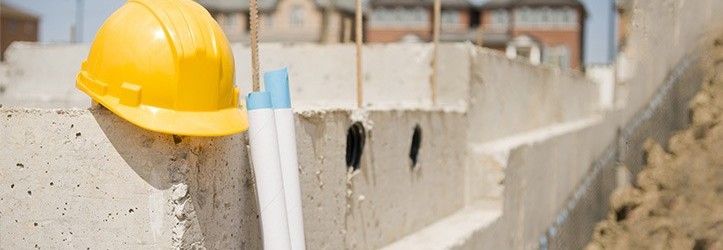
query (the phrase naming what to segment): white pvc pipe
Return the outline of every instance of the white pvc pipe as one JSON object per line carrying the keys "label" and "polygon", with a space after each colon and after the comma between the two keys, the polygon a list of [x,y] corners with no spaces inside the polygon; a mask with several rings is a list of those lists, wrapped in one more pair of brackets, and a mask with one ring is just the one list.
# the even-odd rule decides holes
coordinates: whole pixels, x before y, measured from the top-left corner
{"label": "white pvc pipe", "polygon": [[292,250],[305,250],[305,242],[299,172],[294,121],[294,117],[291,107],[289,90],[288,73],[287,68],[264,73],[265,90],[270,92],[275,117],[284,187],[284,193],[286,200],[289,229]]}
{"label": "white pvc pipe", "polygon": [[253,165],[258,198],[260,221],[262,232],[264,249],[281,250],[291,249],[283,183],[274,112],[271,103],[271,98],[268,92],[251,92],[247,98],[247,103],[249,126],[248,132],[251,155],[251,160]]}

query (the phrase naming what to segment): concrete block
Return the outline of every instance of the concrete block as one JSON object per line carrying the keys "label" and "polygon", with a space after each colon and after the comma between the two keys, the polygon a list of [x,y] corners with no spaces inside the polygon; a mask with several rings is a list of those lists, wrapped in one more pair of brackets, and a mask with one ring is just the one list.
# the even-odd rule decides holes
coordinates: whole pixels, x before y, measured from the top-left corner
{"label": "concrete block", "polygon": [[[257,249],[261,247],[253,176],[248,163],[245,133],[219,138],[183,137],[154,133],[134,126],[102,108],[98,107],[89,110],[45,110],[0,108],[0,138],[9,150],[0,151],[0,166],[6,166],[0,177],[0,249],[11,249],[40,247],[55,248],[119,248],[146,249],[169,248]],[[371,110],[363,121],[370,128],[361,168],[355,175],[347,172],[345,153],[347,129],[352,123],[350,111],[342,110],[298,111],[296,122],[307,247],[313,249],[375,248],[389,243],[455,212],[463,206],[464,130],[450,131],[465,124],[464,112],[446,112],[442,110]],[[412,169],[409,154],[412,130],[418,124],[424,133],[417,169]],[[443,196],[445,202],[437,203]]]}
{"label": "concrete block", "polygon": [[150,249],[180,247],[189,248],[200,245],[217,248],[258,247],[259,236],[252,182],[241,135],[219,138],[191,138],[157,134],[136,127],[102,109],[86,110],[2,110],[0,139],[12,149],[2,151],[0,165],[6,166],[0,178],[0,196],[5,200],[0,207],[2,225],[0,247],[4,249],[43,248],[119,248]]}
{"label": "concrete block", "polygon": [[[75,77],[90,48],[89,44],[76,45],[66,44],[49,45],[32,43],[15,43],[8,51],[8,61],[1,65],[3,74],[0,83],[6,90],[0,94],[0,103],[6,106],[41,108],[51,108],[88,107],[90,102],[87,96],[75,88]],[[356,51],[354,46],[349,44],[324,45],[312,44],[301,44],[289,45],[269,43],[260,45],[260,60],[261,72],[284,67],[289,67],[292,100],[297,108],[356,108]],[[412,107],[429,106],[431,102],[431,89],[430,85],[432,49],[431,44],[396,44],[382,45],[364,45],[362,59],[364,104],[375,107]],[[469,44],[445,44],[440,47],[440,69],[437,93],[440,105],[452,105],[463,108],[468,95],[471,50]],[[251,67],[249,47],[239,44],[232,44],[235,61],[235,80],[243,95],[251,91]]]}
{"label": "concrete block", "polygon": [[[534,145],[554,138],[563,136],[594,125],[603,121],[603,117],[600,116],[590,117],[590,118],[551,126],[521,133],[501,139],[483,143],[476,144],[472,143],[468,145],[468,158],[466,178],[466,199],[467,203],[472,203],[477,200],[494,199],[503,199],[506,179],[505,173],[510,163],[510,156],[514,150],[527,145]],[[571,147],[560,146],[559,148],[572,149]],[[553,154],[550,158],[554,158]]]}
{"label": "concrete block", "polygon": [[35,43],[15,42],[5,51],[6,61],[1,65],[0,86],[5,91],[0,91],[0,105],[33,108],[65,108],[80,107],[84,108],[90,106],[90,98],[75,88],[75,78],[80,68],[82,62],[87,56],[89,48],[87,44],[77,45],[55,44],[39,45]]}
{"label": "concrete block", "polygon": [[473,60],[472,82],[470,86],[469,115],[470,142],[479,143],[493,140],[535,129],[585,118],[595,114],[599,112],[598,91],[596,84],[579,75],[566,73],[550,68],[534,66],[524,62],[513,60],[508,60],[498,53],[484,49],[478,49]]}
{"label": "concrete block", "polygon": [[[347,192],[347,248],[352,249],[374,249],[384,246],[450,215],[463,207],[465,150],[465,131],[453,129],[465,124],[464,112],[443,112],[430,110],[391,111],[373,110],[368,113],[369,120],[374,122],[369,132],[368,142],[359,172],[350,174]],[[422,137],[417,166],[413,166],[409,155],[413,132],[416,125],[421,127]]]}
{"label": "concrete block", "polygon": [[468,242],[472,240],[478,234],[488,229],[490,225],[496,222],[502,213],[501,207],[498,201],[488,201],[482,200],[474,203],[445,218],[440,220],[429,226],[419,231],[382,248],[383,250],[426,249],[453,249],[463,247]]}

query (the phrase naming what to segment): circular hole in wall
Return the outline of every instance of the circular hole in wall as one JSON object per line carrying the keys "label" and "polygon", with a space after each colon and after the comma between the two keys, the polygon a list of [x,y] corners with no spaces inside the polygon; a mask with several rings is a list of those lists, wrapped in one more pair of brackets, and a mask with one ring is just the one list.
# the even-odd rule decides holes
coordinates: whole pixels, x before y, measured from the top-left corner
{"label": "circular hole in wall", "polygon": [[354,170],[358,170],[360,167],[360,163],[363,150],[365,142],[365,130],[363,125],[359,122],[356,122],[350,126],[347,133],[346,158],[346,163],[348,168],[352,168]]}
{"label": "circular hole in wall", "polygon": [[417,124],[414,129],[412,137],[411,145],[410,149],[409,156],[412,162],[412,168],[415,168],[417,164],[419,151],[421,145],[422,139],[422,134],[421,127]]}

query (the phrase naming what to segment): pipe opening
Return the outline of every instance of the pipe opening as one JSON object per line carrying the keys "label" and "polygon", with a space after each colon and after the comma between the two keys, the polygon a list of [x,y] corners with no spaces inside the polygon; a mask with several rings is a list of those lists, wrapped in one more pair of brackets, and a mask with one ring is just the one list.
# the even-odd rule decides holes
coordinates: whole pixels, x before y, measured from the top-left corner
{"label": "pipe opening", "polygon": [[414,129],[414,132],[413,132],[411,144],[409,156],[412,162],[411,168],[415,168],[417,166],[419,150],[421,145],[422,139],[422,134],[421,127],[417,124]]}
{"label": "pipe opening", "polygon": [[346,156],[346,164],[348,168],[351,168],[355,171],[360,168],[360,163],[363,150],[365,142],[365,130],[361,122],[356,122],[349,127],[347,135]]}

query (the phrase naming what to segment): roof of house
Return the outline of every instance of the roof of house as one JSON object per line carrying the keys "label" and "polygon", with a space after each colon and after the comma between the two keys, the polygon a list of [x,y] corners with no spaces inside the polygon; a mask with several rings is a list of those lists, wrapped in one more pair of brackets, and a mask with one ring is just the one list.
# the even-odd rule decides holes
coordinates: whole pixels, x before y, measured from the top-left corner
{"label": "roof of house", "polygon": [[[210,11],[221,11],[226,12],[245,11],[249,11],[249,0],[198,0],[196,1]],[[354,12],[355,8],[355,3],[351,0],[313,0],[319,8],[325,7],[329,4],[333,4],[333,7],[346,12]],[[273,10],[280,0],[258,0],[258,10],[264,12]]]}
{"label": "roof of house", "polygon": [[581,9],[583,12],[583,17],[587,16],[587,11],[584,5],[578,0],[491,0],[481,6],[482,9],[507,8],[522,6],[530,6],[534,7],[541,6],[567,6]]}
{"label": "roof of house", "polygon": [[499,8],[503,7],[526,6],[565,6],[580,7],[584,9],[584,5],[580,1],[576,0],[490,0],[490,1],[482,5],[482,8]]}
{"label": "roof of house", "polygon": [[3,2],[4,3],[0,3],[0,16],[4,18],[6,17],[10,17],[15,19],[26,20],[39,20],[39,17],[29,12],[15,7],[7,4]]}
{"label": "roof of house", "polygon": [[350,0],[315,0],[318,6],[326,6],[326,4],[330,3],[336,8],[344,11],[351,12],[355,12],[356,7],[355,2],[356,1]]}
{"label": "roof of house", "polygon": [[[372,7],[377,6],[432,6],[434,1],[432,0],[370,0],[370,4]],[[472,7],[471,3],[467,0],[444,0],[441,2],[443,7],[455,8],[464,7]]]}

